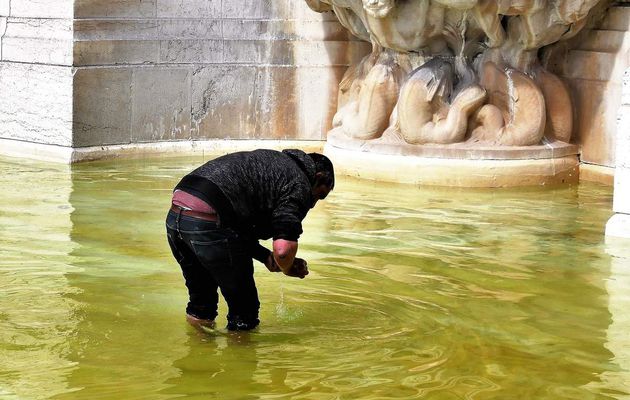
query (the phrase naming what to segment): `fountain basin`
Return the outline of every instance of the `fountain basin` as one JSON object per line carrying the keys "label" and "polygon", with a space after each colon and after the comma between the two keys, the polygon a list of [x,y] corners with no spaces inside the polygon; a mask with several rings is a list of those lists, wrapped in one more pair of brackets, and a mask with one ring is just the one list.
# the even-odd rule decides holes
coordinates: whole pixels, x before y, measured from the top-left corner
{"label": "fountain basin", "polygon": [[579,146],[558,141],[542,145],[530,146],[482,146],[467,143],[414,145],[403,143],[390,143],[380,140],[364,140],[349,138],[338,129],[334,129],[329,133],[324,152],[333,161],[337,173],[371,180],[432,186],[473,187],[507,187],[549,185],[577,183],[579,178]]}

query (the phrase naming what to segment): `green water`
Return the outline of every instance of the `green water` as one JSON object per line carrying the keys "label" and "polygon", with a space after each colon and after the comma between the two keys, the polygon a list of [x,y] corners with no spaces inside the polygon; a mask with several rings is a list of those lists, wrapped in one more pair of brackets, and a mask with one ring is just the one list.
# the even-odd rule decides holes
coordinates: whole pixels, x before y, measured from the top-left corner
{"label": "green water", "polygon": [[[173,185],[203,158],[85,163],[74,167],[0,159],[0,399],[495,399],[630,399],[630,264],[607,254],[603,231],[612,209],[612,188],[594,185],[539,189],[481,190],[434,189],[373,183],[339,178],[334,192],[307,216],[299,253],[308,260],[311,273],[304,281],[272,274],[258,264],[256,274],[262,306],[260,328],[253,334],[229,334],[222,328],[211,334],[199,334],[186,325],[183,311],[187,298],[179,268],[169,253],[163,225]],[[225,326],[225,304],[220,305],[219,327]]]}

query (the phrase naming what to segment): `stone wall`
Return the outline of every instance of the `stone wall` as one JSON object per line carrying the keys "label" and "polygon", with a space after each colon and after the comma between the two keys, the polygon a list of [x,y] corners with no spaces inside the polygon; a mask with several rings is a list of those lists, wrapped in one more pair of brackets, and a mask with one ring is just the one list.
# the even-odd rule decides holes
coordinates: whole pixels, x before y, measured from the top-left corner
{"label": "stone wall", "polygon": [[581,146],[581,162],[615,168],[615,135],[617,127],[617,111],[621,105],[621,88],[624,71],[628,66],[628,52],[630,48],[630,7],[614,6],[609,9],[596,29],[586,31],[570,43],[573,48],[562,60],[561,73],[571,88],[576,109],[574,142]]}
{"label": "stone wall", "polygon": [[0,138],[65,146],[70,146],[72,142],[72,49],[73,37],[72,32],[73,0],[0,0]]}
{"label": "stone wall", "polygon": [[0,33],[5,31],[0,42],[0,138],[65,146],[82,147],[216,138],[322,140],[329,129],[335,108],[338,84],[347,66],[369,52],[369,45],[354,39],[339,25],[332,13],[320,14],[311,11],[303,0],[262,1],[258,0],[225,1],[217,0],[0,0]]}
{"label": "stone wall", "polygon": [[320,15],[309,10],[302,0],[265,1],[175,0],[156,0],[103,2],[98,0],[75,0],[74,65],[78,68],[74,80],[74,147],[194,139],[292,139],[321,140],[329,128],[327,120],[331,122],[337,85],[347,65],[365,52],[365,44],[351,40],[331,15]]}
{"label": "stone wall", "polygon": [[227,138],[234,139],[323,139],[331,121],[337,85],[348,64],[363,54],[366,45],[352,40],[330,14],[320,15],[309,10],[301,0],[268,1],[166,0],[104,2],[93,0],[75,0],[75,37],[74,60],[77,71],[75,78],[74,113],[75,147],[109,144],[150,142],[170,140]]}
{"label": "stone wall", "polygon": [[614,190],[613,210],[616,214],[609,221],[606,228],[606,235],[630,239],[630,69],[627,69],[624,75],[622,90],[623,94],[622,99],[622,106],[619,112],[619,118],[616,142],[616,164]]}

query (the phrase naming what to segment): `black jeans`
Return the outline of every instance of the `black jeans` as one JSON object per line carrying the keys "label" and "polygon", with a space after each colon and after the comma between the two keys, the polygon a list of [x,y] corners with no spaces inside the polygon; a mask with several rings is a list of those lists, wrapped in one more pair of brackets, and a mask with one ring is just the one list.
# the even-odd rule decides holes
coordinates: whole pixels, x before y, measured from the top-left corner
{"label": "black jeans", "polygon": [[228,330],[247,330],[255,328],[259,324],[258,313],[260,305],[253,275],[253,262],[246,243],[233,229],[219,227],[217,223],[182,215],[169,210],[166,221],[167,236],[170,247],[175,258],[181,267],[189,295],[189,301],[185,312],[196,318],[212,320],[217,316],[218,295],[217,290],[219,288],[228,305]]}

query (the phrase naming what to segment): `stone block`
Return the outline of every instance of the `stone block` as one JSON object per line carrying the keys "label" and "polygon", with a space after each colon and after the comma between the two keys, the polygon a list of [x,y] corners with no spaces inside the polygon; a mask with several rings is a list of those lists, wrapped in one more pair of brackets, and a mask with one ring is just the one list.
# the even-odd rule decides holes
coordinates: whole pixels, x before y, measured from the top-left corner
{"label": "stone block", "polygon": [[341,26],[338,22],[332,21],[306,21],[284,20],[258,20],[236,19],[227,19],[223,21],[223,38],[230,40],[300,40],[323,41],[348,40],[351,36],[346,29]]}
{"label": "stone block", "polygon": [[73,117],[73,125],[74,135],[73,146],[78,147],[131,143],[131,100],[132,68],[78,68],[74,76]]}
{"label": "stone block", "polygon": [[134,69],[132,87],[132,143],[187,139],[191,137],[190,129],[191,125],[191,70],[184,68],[159,68],[147,67]]}
{"label": "stone block", "polygon": [[115,17],[146,18],[152,18],[156,17],[156,0],[110,0],[106,1],[100,0],[74,0],[74,14],[75,18]]}
{"label": "stone block", "polygon": [[205,17],[218,18],[221,14],[221,0],[157,0],[157,16],[160,18],[198,18]]}
{"label": "stone block", "polygon": [[6,31],[7,25],[7,18],[5,17],[0,17],[0,61],[3,60],[2,51],[2,47],[4,35]]}
{"label": "stone block", "polygon": [[263,41],[296,39],[293,33],[295,30],[295,22],[286,20],[263,20],[241,19],[223,19],[223,38],[229,40],[259,40]]}
{"label": "stone block", "polygon": [[277,66],[259,67],[257,74],[256,87],[256,93],[258,100],[255,113],[256,119],[255,137],[270,139],[291,139],[297,136],[299,124],[299,107],[297,67],[291,66],[281,67]]}
{"label": "stone block", "polygon": [[288,0],[287,7],[289,11],[288,15],[289,15],[291,19],[294,19],[302,21],[337,21],[335,14],[331,11],[322,13],[316,12],[310,9],[307,4],[305,0]]}
{"label": "stone block", "polygon": [[630,8],[624,7],[611,7],[607,12],[606,16],[602,22],[600,29],[623,31],[627,31],[630,30]]}
{"label": "stone block", "polygon": [[159,61],[169,63],[219,63],[223,62],[223,41],[217,40],[165,40],[160,42],[160,52]]}
{"label": "stone block", "polygon": [[291,41],[293,58],[292,64],[302,66],[347,66],[357,63],[366,55],[371,51],[371,46],[368,42],[356,41],[349,42],[347,41]]}
{"label": "stone block", "polygon": [[188,40],[213,39],[218,40],[222,39],[222,21],[217,19],[160,19],[158,29],[158,38],[162,40],[171,40],[173,39]]}
{"label": "stone block", "polygon": [[358,40],[352,35],[337,21],[295,21],[294,29],[296,39],[309,40],[334,41],[348,41]]}
{"label": "stone block", "polygon": [[12,17],[36,18],[73,19],[73,0],[8,0],[10,11]]}
{"label": "stone block", "polygon": [[577,43],[577,49],[588,51],[614,53],[627,51],[630,45],[630,32],[609,30],[593,30],[588,33],[584,39]]}
{"label": "stone block", "polygon": [[157,40],[159,22],[155,20],[139,20],[135,19],[129,20],[113,20],[98,19],[94,20],[75,20],[73,25],[74,29],[74,41],[101,40]]}
{"label": "stone block", "polygon": [[10,0],[0,0],[0,17],[4,16],[5,17],[9,16],[10,6]]}
{"label": "stone block", "polygon": [[101,40],[97,41],[79,41],[75,42],[74,51],[74,66],[92,66],[105,65],[128,64],[158,63],[160,46],[160,41],[136,40]]}
{"label": "stone block", "polygon": [[72,65],[72,21],[64,19],[15,18],[11,17],[6,20],[6,27],[2,40],[2,56],[4,60],[22,62],[61,65]]}
{"label": "stone block", "polygon": [[295,87],[298,104],[296,117],[298,121],[294,139],[319,140],[325,140],[327,132],[332,129],[332,121],[337,108],[337,99],[338,87],[346,68],[342,66],[334,67],[301,67],[297,69]]}
{"label": "stone block", "polygon": [[582,146],[581,160],[585,162],[611,167],[615,167],[614,145],[615,141],[617,112],[621,102],[621,89],[618,84],[604,82],[575,79],[568,81],[571,90],[576,112],[575,136],[572,141]]}
{"label": "stone block", "polygon": [[72,67],[4,62],[0,62],[0,119],[0,138],[14,139],[23,141],[64,146],[70,146],[72,142]]}
{"label": "stone block", "polygon": [[589,51],[574,50],[569,53],[567,64],[567,77],[573,79],[608,81],[620,83],[623,75],[626,64],[625,55],[621,54]]}
{"label": "stone block", "polygon": [[224,62],[236,64],[290,65],[294,65],[293,52],[293,43],[289,41],[282,41],[278,40],[274,41],[254,40],[226,40],[224,43]]}
{"label": "stone block", "polygon": [[243,139],[255,137],[255,114],[257,98],[256,91],[257,68],[252,66],[204,66],[194,71],[191,78],[192,94],[192,133],[193,139],[209,139],[213,138],[230,139]]}
{"label": "stone block", "polygon": [[222,5],[222,18],[228,18],[262,19],[289,19],[289,9],[287,0],[241,0],[239,1],[224,1]]}
{"label": "stone block", "polygon": [[624,105],[630,105],[630,70],[626,70],[622,79],[622,95],[621,104]]}
{"label": "stone block", "polygon": [[615,173],[614,195],[613,206],[614,212],[619,213],[630,214],[630,168],[617,166]]}

